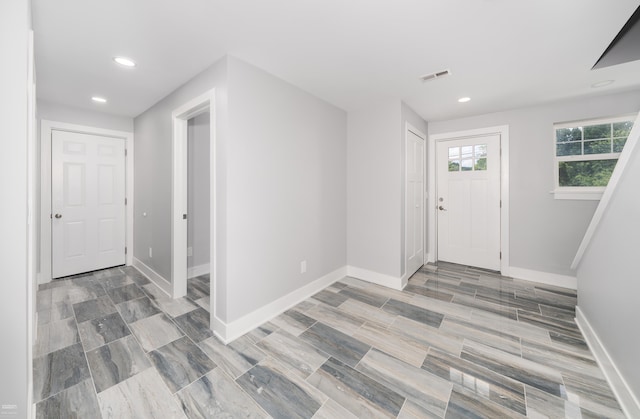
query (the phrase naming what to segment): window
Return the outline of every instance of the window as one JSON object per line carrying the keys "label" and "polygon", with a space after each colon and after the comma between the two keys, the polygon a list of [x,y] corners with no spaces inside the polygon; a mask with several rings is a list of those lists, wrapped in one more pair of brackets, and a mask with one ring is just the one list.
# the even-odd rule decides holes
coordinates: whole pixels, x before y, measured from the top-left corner
{"label": "window", "polygon": [[458,147],[449,147],[448,150],[449,160],[448,167],[448,171],[452,172],[463,171],[472,171],[487,170],[487,144],[479,144],[477,145],[473,145]]}
{"label": "window", "polygon": [[614,118],[573,122],[554,125],[555,140],[555,188],[554,192],[556,199],[599,199],[606,187],[631,130],[635,116],[626,116]]}

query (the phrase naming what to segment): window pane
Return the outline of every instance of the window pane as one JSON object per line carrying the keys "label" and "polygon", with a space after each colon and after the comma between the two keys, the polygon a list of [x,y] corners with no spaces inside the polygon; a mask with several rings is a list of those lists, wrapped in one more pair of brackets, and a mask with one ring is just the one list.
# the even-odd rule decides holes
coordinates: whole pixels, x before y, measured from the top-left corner
{"label": "window pane", "polygon": [[477,158],[486,157],[487,155],[487,146],[486,144],[483,144],[479,145],[475,145],[475,157]]}
{"label": "window pane", "polygon": [[569,143],[557,144],[557,148],[556,153],[557,156],[580,155],[582,154],[582,147],[580,142],[572,142],[574,143]]}
{"label": "window pane", "polygon": [[456,172],[460,170],[460,161],[458,160],[451,160],[449,161],[448,170],[450,172]]}
{"label": "window pane", "polygon": [[460,148],[458,147],[449,147],[448,150],[450,159],[459,157],[460,152]]}
{"label": "window pane", "polygon": [[607,153],[611,153],[611,141],[607,139],[608,140],[585,141],[584,144],[584,154],[594,154]]}
{"label": "window pane", "polygon": [[622,152],[624,146],[626,142],[627,138],[614,138],[613,141],[613,153]]}
{"label": "window pane", "polygon": [[483,158],[476,158],[475,161],[474,170],[487,170],[487,158],[485,157],[481,157]]}
{"label": "window pane", "polygon": [[580,141],[582,138],[582,130],[581,126],[576,128],[565,128],[556,130],[556,140],[558,143],[563,142],[576,141]]}
{"label": "window pane", "polygon": [[625,121],[627,122],[614,123],[613,126],[613,136],[616,137],[628,137],[629,134],[633,125],[633,121]]}
{"label": "window pane", "polygon": [[461,166],[462,171],[471,171],[473,166],[472,162],[474,161],[471,159],[465,159],[463,160],[462,161],[462,168]]}
{"label": "window pane", "polygon": [[462,153],[462,157],[463,159],[467,158],[471,158],[473,154],[473,146],[463,146],[461,149]]}
{"label": "window pane", "polygon": [[606,186],[608,182],[617,161],[617,159],[610,159],[608,160],[578,161],[576,162],[559,162],[559,186],[571,187],[580,186],[587,186],[597,187]]}
{"label": "window pane", "polygon": [[611,138],[611,124],[602,124],[600,125],[593,125],[584,127],[584,140],[592,139],[596,139]]}

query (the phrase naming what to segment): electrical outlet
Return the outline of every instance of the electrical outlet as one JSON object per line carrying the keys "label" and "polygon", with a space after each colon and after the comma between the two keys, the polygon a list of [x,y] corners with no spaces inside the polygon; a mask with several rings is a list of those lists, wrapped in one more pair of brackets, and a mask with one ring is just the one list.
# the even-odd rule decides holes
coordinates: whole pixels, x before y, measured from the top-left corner
{"label": "electrical outlet", "polygon": [[307,269],[307,262],[308,261],[304,260],[300,262],[300,273],[302,274],[306,273]]}
{"label": "electrical outlet", "polygon": [[193,255],[193,249],[192,247],[188,247],[187,250],[187,255],[188,257],[192,257]]}
{"label": "electrical outlet", "polygon": [[152,248],[150,246],[149,248],[149,258],[152,258],[153,256]]}

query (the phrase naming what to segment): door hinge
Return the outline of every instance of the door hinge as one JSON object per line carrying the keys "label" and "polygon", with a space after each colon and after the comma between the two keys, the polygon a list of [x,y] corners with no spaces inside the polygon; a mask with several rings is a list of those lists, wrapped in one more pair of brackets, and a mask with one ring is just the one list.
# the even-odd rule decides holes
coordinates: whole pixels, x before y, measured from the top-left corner
{"label": "door hinge", "polygon": [[127,247],[125,247],[124,250],[125,255],[126,255],[128,251]]}
{"label": "door hinge", "polygon": [[499,253],[500,259],[501,261],[502,258],[502,252]]}
{"label": "door hinge", "polygon": [[500,200],[500,208],[502,208],[502,200]]}
{"label": "door hinge", "polygon": [[124,203],[126,205],[127,205],[127,201],[128,202],[126,197],[125,196]]}

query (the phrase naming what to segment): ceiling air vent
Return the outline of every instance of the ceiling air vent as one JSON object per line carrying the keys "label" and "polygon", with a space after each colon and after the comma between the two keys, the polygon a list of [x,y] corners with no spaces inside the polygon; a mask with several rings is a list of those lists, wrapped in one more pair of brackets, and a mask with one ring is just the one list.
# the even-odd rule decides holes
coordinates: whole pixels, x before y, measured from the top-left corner
{"label": "ceiling air vent", "polygon": [[420,77],[420,80],[424,82],[437,79],[440,78],[451,75],[451,74],[450,70],[446,69],[438,72],[424,75]]}

